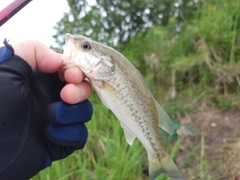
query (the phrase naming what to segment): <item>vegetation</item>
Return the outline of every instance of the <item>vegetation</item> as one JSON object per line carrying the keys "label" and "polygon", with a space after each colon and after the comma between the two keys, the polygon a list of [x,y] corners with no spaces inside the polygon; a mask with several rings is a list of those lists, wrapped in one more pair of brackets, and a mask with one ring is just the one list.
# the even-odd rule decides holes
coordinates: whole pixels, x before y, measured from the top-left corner
{"label": "vegetation", "polygon": [[83,34],[103,43],[110,45],[125,44],[139,32],[146,32],[153,25],[161,25],[165,26],[168,24],[171,17],[176,16],[177,24],[178,26],[182,21],[181,14],[189,18],[193,17],[193,13],[197,8],[198,4],[191,0],[186,0],[180,4],[177,0],[170,2],[167,0],[144,0],[146,1],[138,0],[129,1],[127,0],[96,0],[96,3],[90,5],[88,0],[68,0],[68,4],[70,8],[70,12],[65,14],[55,27],[57,33],[54,37],[59,45],[63,45],[64,39],[66,32],[70,32],[73,34]]}
{"label": "vegetation", "polygon": [[[96,4],[89,5],[85,0],[68,0],[71,13],[65,14],[55,27],[58,33],[54,36],[59,45],[56,49],[62,46],[64,42],[63,38],[67,32],[74,34],[84,34],[106,44],[113,46],[123,54],[137,67],[144,77],[155,97],[175,121],[176,133],[166,141],[166,146],[185,176],[190,179],[233,179],[238,177],[240,170],[235,167],[226,172],[221,168],[226,168],[219,159],[222,146],[211,143],[203,130],[199,130],[201,123],[195,122],[197,126],[189,127],[180,124],[180,120],[184,115],[210,109],[214,110],[219,109],[223,111],[240,110],[240,95],[239,91],[240,83],[240,10],[240,0],[193,0],[179,1],[135,0],[131,1],[119,0],[110,1],[96,0]],[[99,100],[95,94],[90,98],[95,108],[93,120],[87,123],[89,131],[89,140],[85,148],[81,151],[76,152],[68,158],[54,163],[52,167],[45,170],[37,175],[33,180],[51,179],[113,179],[124,180],[134,179],[143,180],[148,179],[147,174],[148,167],[145,151],[140,142],[136,141],[131,148],[126,142],[120,124],[113,115]],[[196,137],[184,138],[176,131],[181,127],[185,127],[192,132],[197,131]],[[219,155],[212,161],[214,154],[208,150],[210,146],[216,147],[213,151]],[[229,160],[223,159],[230,164],[234,164],[234,159]],[[159,180],[167,179],[164,175]],[[235,171],[229,176],[229,172]]]}

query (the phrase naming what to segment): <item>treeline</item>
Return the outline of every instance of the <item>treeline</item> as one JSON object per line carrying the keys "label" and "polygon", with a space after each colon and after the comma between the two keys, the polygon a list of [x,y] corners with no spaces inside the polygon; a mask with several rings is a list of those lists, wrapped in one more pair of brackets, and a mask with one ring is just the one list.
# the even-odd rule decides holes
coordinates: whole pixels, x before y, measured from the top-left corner
{"label": "treeline", "polygon": [[70,13],[65,15],[55,26],[57,33],[54,37],[60,46],[64,43],[64,35],[68,32],[74,34],[84,34],[106,44],[114,46],[122,53],[139,69],[146,79],[154,93],[161,100],[173,101],[174,100],[180,100],[183,105],[193,106],[203,102],[209,106],[218,106],[223,109],[236,108],[240,108],[240,45],[240,5],[239,0],[201,0],[197,1],[191,0],[181,1],[148,0],[144,1],[140,0],[129,1],[125,0],[96,0],[96,4],[89,5],[87,1],[73,0],[68,0],[70,8]]}

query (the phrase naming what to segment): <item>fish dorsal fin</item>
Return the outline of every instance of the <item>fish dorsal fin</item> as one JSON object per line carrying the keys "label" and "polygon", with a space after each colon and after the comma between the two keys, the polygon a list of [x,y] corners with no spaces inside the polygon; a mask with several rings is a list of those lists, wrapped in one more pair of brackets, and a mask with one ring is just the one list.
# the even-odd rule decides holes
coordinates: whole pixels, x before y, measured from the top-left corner
{"label": "fish dorsal fin", "polygon": [[172,135],[174,131],[174,127],[173,123],[171,119],[168,115],[162,108],[156,100],[154,100],[157,111],[158,112],[159,126],[161,128],[168,133]]}
{"label": "fish dorsal fin", "polygon": [[134,139],[137,137],[131,133],[126,127],[127,126],[124,126],[121,122],[121,126],[123,129],[126,140],[131,147],[132,143],[133,145]]}

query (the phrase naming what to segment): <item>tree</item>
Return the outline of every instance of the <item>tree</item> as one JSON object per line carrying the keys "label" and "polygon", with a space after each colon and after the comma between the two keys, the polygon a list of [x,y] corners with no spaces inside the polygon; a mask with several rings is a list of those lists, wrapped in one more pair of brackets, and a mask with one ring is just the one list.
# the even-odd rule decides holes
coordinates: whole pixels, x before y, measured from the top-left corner
{"label": "tree", "polygon": [[201,96],[212,97],[214,102],[223,100],[218,98],[223,96],[229,104],[231,101],[234,105],[239,107],[239,99],[236,95],[240,87],[240,37],[240,13],[239,9],[240,1],[218,0],[209,0],[199,12],[194,13],[194,18],[190,19],[185,19],[185,23],[183,24],[179,33],[174,33],[174,28],[178,22],[176,18],[169,18],[168,25],[159,27],[151,27],[146,35],[139,33],[125,45],[120,47],[120,52],[126,55],[129,60],[139,69],[147,80],[147,82],[159,87],[172,87],[172,90],[176,89],[178,93],[183,92],[187,90],[192,93],[191,97]]}
{"label": "tree", "polygon": [[182,1],[178,0],[169,1],[169,0],[130,0],[96,0],[96,3],[89,5],[88,0],[68,0],[68,4],[70,8],[70,13],[65,13],[61,20],[56,24],[55,28],[57,32],[53,37],[56,39],[56,43],[63,46],[65,35],[68,32],[72,34],[80,34],[92,37],[91,38],[109,45],[125,44],[139,32],[146,32],[150,27],[159,25],[163,26],[167,26],[170,18],[174,17],[178,21],[173,30],[178,32],[181,28],[181,22],[185,19],[189,19],[193,17],[193,13],[198,10],[201,1],[187,0]]}

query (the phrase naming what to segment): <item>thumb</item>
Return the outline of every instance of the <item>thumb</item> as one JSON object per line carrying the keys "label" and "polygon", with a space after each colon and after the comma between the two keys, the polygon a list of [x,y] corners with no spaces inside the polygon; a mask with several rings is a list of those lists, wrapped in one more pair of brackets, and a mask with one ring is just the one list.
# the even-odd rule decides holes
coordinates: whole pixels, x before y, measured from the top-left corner
{"label": "thumb", "polygon": [[35,40],[26,40],[12,45],[14,49],[16,55],[20,56],[23,59],[31,66],[32,70],[36,70],[36,69],[42,72],[48,73],[52,73],[57,71],[60,68],[61,64],[61,55],[49,48],[39,41]]}

